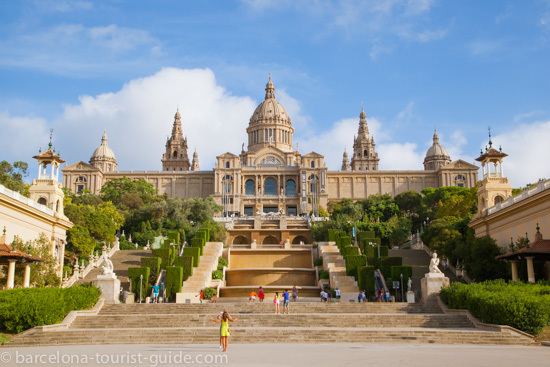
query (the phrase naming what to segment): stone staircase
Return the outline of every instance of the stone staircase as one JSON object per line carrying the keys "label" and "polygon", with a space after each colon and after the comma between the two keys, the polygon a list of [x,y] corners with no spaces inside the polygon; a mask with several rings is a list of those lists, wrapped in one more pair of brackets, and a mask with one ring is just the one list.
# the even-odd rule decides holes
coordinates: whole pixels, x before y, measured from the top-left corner
{"label": "stone staircase", "polygon": [[409,343],[475,344],[532,345],[534,340],[524,335],[510,331],[485,331],[475,328],[467,316],[462,314],[445,314],[435,302],[428,304],[386,303],[343,303],[297,302],[290,305],[291,315],[275,315],[272,303],[180,304],[132,304],[104,305],[95,316],[78,315],[66,329],[49,330],[38,327],[20,334],[4,346],[13,347],[46,345],[113,344],[215,344],[219,341],[219,325],[209,320],[214,317],[225,307],[233,317],[239,316],[239,320],[231,324],[231,343],[386,343],[390,342]]}
{"label": "stone staircase", "polygon": [[208,286],[212,278],[212,271],[217,270],[218,258],[222,256],[223,248],[223,243],[219,242],[207,242],[204,248],[203,254],[200,258],[199,266],[193,269],[193,275],[184,281],[181,293],[195,295],[202,289]]}
{"label": "stone staircase", "polygon": [[325,270],[329,271],[330,284],[332,288],[339,288],[341,292],[353,292],[357,293],[359,290],[357,283],[354,277],[346,275],[346,268],[345,261],[336,245],[330,242],[321,242],[319,245],[319,253],[323,260],[323,266]]}
{"label": "stone staircase", "polygon": [[[110,258],[113,264],[113,271],[121,282],[121,287],[126,290],[129,290],[128,267],[140,267],[141,257],[152,257],[151,251],[143,250],[119,250]],[[96,280],[100,270],[99,268],[95,268],[90,271],[84,279],[79,280],[76,284],[88,283]]]}

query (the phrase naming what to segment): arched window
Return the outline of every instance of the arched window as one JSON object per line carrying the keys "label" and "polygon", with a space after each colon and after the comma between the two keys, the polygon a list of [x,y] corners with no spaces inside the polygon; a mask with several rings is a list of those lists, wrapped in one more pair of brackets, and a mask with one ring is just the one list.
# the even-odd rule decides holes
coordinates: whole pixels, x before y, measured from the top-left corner
{"label": "arched window", "polygon": [[289,179],[289,180],[286,181],[286,195],[289,196],[295,196],[296,194],[296,185],[294,181]]}
{"label": "arched window", "polygon": [[456,175],[454,179],[456,180],[454,181],[462,180],[466,180],[465,176],[464,176],[460,174]]}
{"label": "arched window", "polygon": [[255,182],[252,180],[250,179],[245,182],[245,195],[255,195]]}
{"label": "arched window", "polygon": [[363,155],[364,153],[364,157],[368,157],[368,150],[365,149]]}
{"label": "arched window", "polygon": [[230,163],[228,160],[225,165],[226,168],[230,168]]}
{"label": "arched window", "polygon": [[312,160],[311,163],[311,168],[315,168],[315,161]]}
{"label": "arched window", "polygon": [[173,154],[173,158],[177,158],[177,151],[174,151]]}
{"label": "arched window", "polygon": [[277,185],[275,180],[271,178],[269,178],[264,181],[264,195],[273,195],[273,196],[277,195]]}
{"label": "arched window", "polygon": [[502,196],[498,195],[494,198],[494,201],[495,205],[503,202],[504,200]]}
{"label": "arched window", "polygon": [[41,196],[38,200],[38,203],[42,205],[47,205],[47,202],[46,198],[42,197]]}
{"label": "arched window", "polygon": [[222,179],[225,192],[226,193],[230,193],[232,192],[231,188],[232,188],[233,177],[230,175],[225,175]]}

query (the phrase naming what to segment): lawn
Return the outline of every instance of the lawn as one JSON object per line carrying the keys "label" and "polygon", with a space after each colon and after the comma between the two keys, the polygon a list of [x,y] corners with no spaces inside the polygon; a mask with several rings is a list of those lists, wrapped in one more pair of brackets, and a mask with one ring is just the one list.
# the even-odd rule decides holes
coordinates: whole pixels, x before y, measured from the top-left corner
{"label": "lawn", "polygon": [[6,342],[10,341],[11,339],[10,335],[8,334],[0,333],[0,344]]}

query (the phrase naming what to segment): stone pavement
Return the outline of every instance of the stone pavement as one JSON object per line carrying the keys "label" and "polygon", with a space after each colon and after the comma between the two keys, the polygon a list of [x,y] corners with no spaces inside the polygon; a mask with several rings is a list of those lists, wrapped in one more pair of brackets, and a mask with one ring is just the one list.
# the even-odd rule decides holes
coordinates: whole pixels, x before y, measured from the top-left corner
{"label": "stone pavement", "polygon": [[354,366],[365,365],[381,367],[390,366],[424,367],[430,365],[453,367],[491,366],[506,367],[526,366],[535,367],[548,367],[550,359],[550,348],[546,347],[452,345],[408,344],[372,344],[354,343],[314,344],[229,344],[228,353],[222,353],[217,344],[215,340],[211,345],[125,345],[83,346],[63,346],[0,348],[0,366],[180,366],[188,364],[211,366],[317,366]]}

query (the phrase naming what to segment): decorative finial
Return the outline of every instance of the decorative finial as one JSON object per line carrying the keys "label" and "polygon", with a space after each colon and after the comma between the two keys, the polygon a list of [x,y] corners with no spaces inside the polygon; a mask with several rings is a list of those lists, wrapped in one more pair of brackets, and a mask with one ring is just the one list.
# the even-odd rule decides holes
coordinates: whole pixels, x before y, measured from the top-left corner
{"label": "decorative finial", "polygon": [[488,130],[489,142],[489,148],[492,148],[492,141],[491,132],[491,128],[492,127],[488,126]]}
{"label": "decorative finial", "polygon": [[4,235],[6,235],[6,228],[4,225],[3,234]]}
{"label": "decorative finial", "polygon": [[537,229],[537,233],[540,233],[540,227],[538,222],[536,228]]}
{"label": "decorative finial", "polygon": [[511,251],[515,251],[515,245],[513,241],[513,237],[511,237],[511,241],[510,246]]}
{"label": "decorative finial", "polygon": [[271,81],[271,73],[269,73],[269,81]]}
{"label": "decorative finial", "polygon": [[502,154],[502,148],[500,144],[499,149],[499,150]]}
{"label": "decorative finial", "polygon": [[50,131],[50,136],[49,149],[53,148],[52,147],[53,132],[53,128],[51,128]]}
{"label": "decorative finial", "polygon": [[528,237],[528,233],[526,231],[526,237],[525,237],[527,245],[526,246],[527,248],[531,247],[529,245],[530,241]]}

